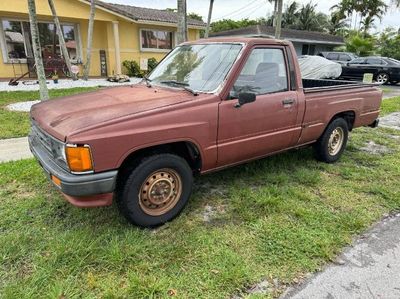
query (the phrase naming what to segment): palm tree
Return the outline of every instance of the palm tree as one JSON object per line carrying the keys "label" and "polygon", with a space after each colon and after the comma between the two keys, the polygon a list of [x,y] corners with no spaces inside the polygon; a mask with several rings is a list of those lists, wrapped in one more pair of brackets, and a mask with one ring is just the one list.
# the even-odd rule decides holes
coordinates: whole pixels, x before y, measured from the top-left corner
{"label": "palm tree", "polygon": [[208,15],[207,22],[207,26],[206,28],[204,37],[207,38],[208,38],[209,34],[210,24],[212,15],[213,5],[214,0],[210,0],[209,10]]}
{"label": "palm tree", "polygon": [[83,78],[84,80],[88,80],[90,70],[91,58],[91,54],[93,38],[93,30],[95,14],[95,0],[91,0],[90,12],[88,28],[87,48],[86,55],[86,62],[84,66],[84,73]]}
{"label": "palm tree", "polygon": [[314,4],[314,5],[310,2],[305,5],[302,6],[299,13],[297,27],[296,29],[303,30],[308,30],[306,31],[314,30],[316,21],[316,14],[315,7],[316,9],[316,4]]}
{"label": "palm tree", "polygon": [[72,76],[73,80],[77,80],[76,75],[76,74],[72,72],[72,67],[68,51],[65,42],[63,33],[56,11],[53,1],[54,0],[48,0],[49,6],[51,10],[56,28],[59,40],[60,47],[66,64],[70,75]]}
{"label": "palm tree", "polygon": [[277,1],[279,0],[267,0],[268,2],[273,4],[274,6],[274,8],[273,13],[271,17],[272,21],[272,26],[275,27],[276,27],[276,19],[278,8],[278,3]]}
{"label": "palm tree", "polygon": [[186,0],[177,0],[177,6],[178,20],[177,39],[178,44],[185,42],[187,39],[187,32],[186,5]]}
{"label": "palm tree", "polygon": [[285,10],[282,15],[282,26],[286,28],[290,28],[294,26],[296,23],[298,19],[299,14],[298,10],[299,8],[299,4],[295,1],[292,2],[292,3],[286,6]]}
{"label": "palm tree", "polygon": [[280,39],[281,33],[282,18],[282,14],[283,0],[275,0],[277,3],[277,14],[275,32],[275,37],[276,39]]}
{"label": "palm tree", "polygon": [[36,70],[39,83],[40,93],[40,97],[41,101],[49,99],[48,88],[47,90],[46,79],[43,64],[40,42],[39,37],[39,33],[37,20],[35,0],[28,0],[28,5],[30,25],[32,40],[32,44],[35,61]]}
{"label": "palm tree", "polygon": [[340,35],[342,36],[346,34],[347,29],[347,25],[344,17],[343,17],[337,13],[332,13],[330,19],[329,26],[329,33],[332,34],[336,35]]}

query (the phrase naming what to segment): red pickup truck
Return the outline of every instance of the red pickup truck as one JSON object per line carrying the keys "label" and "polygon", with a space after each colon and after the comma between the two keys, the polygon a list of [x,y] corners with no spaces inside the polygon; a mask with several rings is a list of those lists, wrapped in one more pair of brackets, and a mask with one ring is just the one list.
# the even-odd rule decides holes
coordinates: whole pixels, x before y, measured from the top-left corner
{"label": "red pickup truck", "polygon": [[29,139],[31,150],[48,177],[73,205],[87,207],[110,205],[114,197],[122,213],[130,222],[143,227],[157,226],[176,217],[186,204],[191,194],[194,174],[203,174],[306,145],[313,145],[317,159],[329,163],[337,161],[345,149],[349,131],[360,126],[377,127],[382,94],[375,86],[344,81],[324,80],[302,80],[294,48],[290,42],[261,38],[217,38],[185,43],[178,46],[167,55],[143,82],[130,86],[110,88],[40,103],[31,108],[32,127]]}

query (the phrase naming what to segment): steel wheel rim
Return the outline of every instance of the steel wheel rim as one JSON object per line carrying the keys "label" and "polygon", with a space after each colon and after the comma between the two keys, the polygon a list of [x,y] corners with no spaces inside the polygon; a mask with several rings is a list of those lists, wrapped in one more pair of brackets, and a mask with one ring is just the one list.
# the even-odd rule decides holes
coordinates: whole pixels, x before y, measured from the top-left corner
{"label": "steel wheel rim", "polygon": [[139,191],[139,204],[142,210],[147,214],[153,216],[159,216],[165,214],[175,207],[181,196],[182,190],[182,181],[180,175],[174,170],[169,168],[166,168],[155,171],[146,178]]}
{"label": "steel wheel rim", "polygon": [[388,75],[386,74],[379,74],[377,78],[378,83],[386,83],[388,80]]}
{"label": "steel wheel rim", "polygon": [[344,131],[341,127],[337,127],[331,134],[329,138],[328,145],[328,150],[330,155],[333,156],[334,156],[339,153],[343,145],[344,139]]}

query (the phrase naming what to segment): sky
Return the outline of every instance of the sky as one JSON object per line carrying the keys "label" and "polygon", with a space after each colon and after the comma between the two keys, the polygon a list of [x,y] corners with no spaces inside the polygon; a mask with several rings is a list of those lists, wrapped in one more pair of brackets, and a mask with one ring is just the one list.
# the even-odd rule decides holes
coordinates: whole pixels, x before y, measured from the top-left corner
{"label": "sky", "polygon": [[[212,20],[213,21],[219,20],[225,18],[229,18],[237,20],[244,18],[254,18],[265,17],[272,14],[273,6],[266,0],[249,0],[245,1],[241,0],[214,0],[214,6]],[[171,8],[176,8],[177,0],[102,0],[106,2],[124,4],[145,7],[160,9]],[[375,23],[376,27],[375,30],[379,31],[386,27],[391,27],[400,28],[400,9],[390,8],[381,23],[378,19]],[[205,21],[207,19],[209,0],[187,0],[187,13],[194,12],[202,16]],[[329,13],[331,7],[339,2],[339,0],[314,0],[313,3],[317,3],[317,10],[325,13]],[[296,1],[305,4],[311,0],[298,0]],[[287,3],[291,3],[293,1],[284,0],[284,5]],[[389,4],[391,0],[385,0]]]}

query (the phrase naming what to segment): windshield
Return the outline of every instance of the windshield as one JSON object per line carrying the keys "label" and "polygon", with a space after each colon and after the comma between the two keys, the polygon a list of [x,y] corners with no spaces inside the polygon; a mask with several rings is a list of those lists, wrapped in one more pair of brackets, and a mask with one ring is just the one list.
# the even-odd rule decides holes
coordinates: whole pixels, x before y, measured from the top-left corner
{"label": "windshield", "polygon": [[240,44],[197,44],[193,45],[184,45],[176,47],[152,72],[149,77],[151,84],[160,85],[166,85],[176,87],[184,86],[192,90],[203,92],[207,92],[215,90],[221,84],[237,57],[242,47]]}

